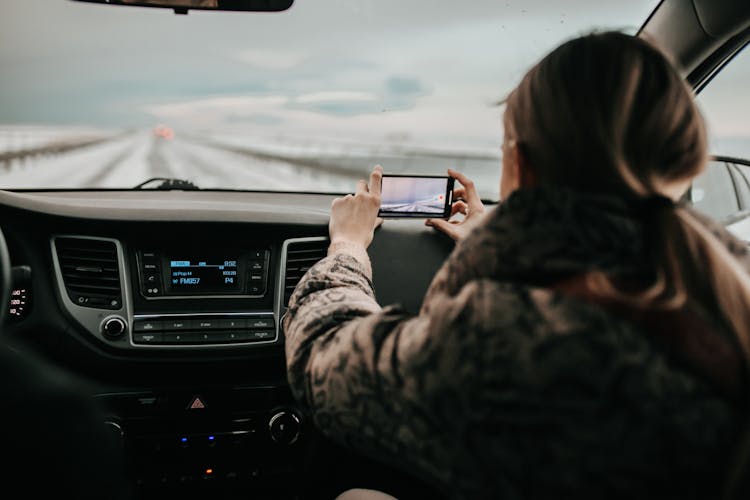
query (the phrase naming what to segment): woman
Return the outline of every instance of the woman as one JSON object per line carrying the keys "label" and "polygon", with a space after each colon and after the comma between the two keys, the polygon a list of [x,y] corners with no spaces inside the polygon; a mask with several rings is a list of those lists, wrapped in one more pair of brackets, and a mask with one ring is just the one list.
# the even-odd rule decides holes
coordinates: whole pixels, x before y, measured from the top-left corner
{"label": "woman", "polygon": [[426,222],[459,241],[432,282],[418,316],[409,316],[394,306],[382,308],[374,299],[367,249],[378,221],[380,167],[357,186],[357,193],[332,202],[329,256],[309,270],[295,291],[284,321],[289,379],[296,397],[310,408],[320,429],[351,447],[414,472],[441,485],[451,498],[716,498],[740,495],[739,485],[745,474],[743,421],[748,392],[746,369],[750,343],[750,259],[746,248],[715,223],[677,202],[707,163],[705,127],[689,89],[662,53],[641,39],[618,33],[599,33],[571,40],[550,53],[528,72],[506,100],[500,206],[486,214],[470,179],[449,171],[463,186],[453,212],[469,210],[463,222],[432,220]]}

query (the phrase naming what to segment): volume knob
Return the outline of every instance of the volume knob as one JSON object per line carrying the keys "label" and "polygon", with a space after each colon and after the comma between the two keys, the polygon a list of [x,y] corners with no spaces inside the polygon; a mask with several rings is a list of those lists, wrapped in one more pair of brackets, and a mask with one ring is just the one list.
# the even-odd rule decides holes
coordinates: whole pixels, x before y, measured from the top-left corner
{"label": "volume knob", "polygon": [[119,316],[109,316],[103,320],[100,327],[102,334],[111,339],[116,339],[123,335],[127,329],[127,325],[124,319]]}

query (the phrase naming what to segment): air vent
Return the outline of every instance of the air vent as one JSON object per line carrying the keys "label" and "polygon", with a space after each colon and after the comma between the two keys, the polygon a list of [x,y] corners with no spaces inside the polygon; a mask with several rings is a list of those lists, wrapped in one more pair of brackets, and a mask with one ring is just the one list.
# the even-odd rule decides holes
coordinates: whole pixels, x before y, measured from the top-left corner
{"label": "air vent", "polygon": [[296,286],[305,273],[316,263],[326,256],[329,243],[328,239],[318,239],[314,240],[301,240],[289,242],[286,252],[284,292],[284,297],[283,304],[285,308],[288,304],[289,300]]}
{"label": "air vent", "polygon": [[121,309],[122,300],[117,251],[115,243],[109,240],[64,237],[55,239],[55,246],[63,282],[69,297],[75,304],[84,307],[104,309]]}

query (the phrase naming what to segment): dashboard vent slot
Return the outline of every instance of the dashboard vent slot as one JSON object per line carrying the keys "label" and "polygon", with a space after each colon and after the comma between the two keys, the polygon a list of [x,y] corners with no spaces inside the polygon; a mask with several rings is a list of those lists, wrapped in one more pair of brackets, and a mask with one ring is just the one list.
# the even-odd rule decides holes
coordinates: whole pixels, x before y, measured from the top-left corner
{"label": "dashboard vent slot", "polygon": [[285,266],[284,299],[283,303],[284,307],[288,306],[289,300],[296,286],[307,271],[316,263],[326,256],[329,243],[328,239],[319,239],[321,240],[301,241],[290,242],[287,247]]}
{"label": "dashboard vent slot", "polygon": [[54,240],[63,283],[70,299],[78,306],[102,309],[120,309],[122,304],[117,248],[114,241],[82,238],[62,237]]}

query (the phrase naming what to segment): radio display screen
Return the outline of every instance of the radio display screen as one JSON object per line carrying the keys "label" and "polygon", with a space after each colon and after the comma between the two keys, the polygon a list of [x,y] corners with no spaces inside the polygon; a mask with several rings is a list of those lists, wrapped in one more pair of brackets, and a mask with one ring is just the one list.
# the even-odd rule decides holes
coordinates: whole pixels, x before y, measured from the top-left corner
{"label": "radio display screen", "polygon": [[225,291],[230,293],[238,291],[240,287],[237,258],[181,256],[183,257],[169,257],[168,285],[172,291],[191,292],[220,292]]}

